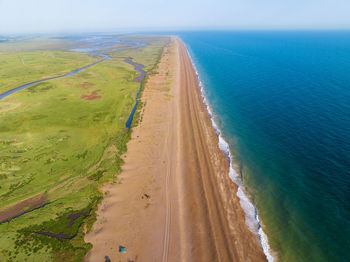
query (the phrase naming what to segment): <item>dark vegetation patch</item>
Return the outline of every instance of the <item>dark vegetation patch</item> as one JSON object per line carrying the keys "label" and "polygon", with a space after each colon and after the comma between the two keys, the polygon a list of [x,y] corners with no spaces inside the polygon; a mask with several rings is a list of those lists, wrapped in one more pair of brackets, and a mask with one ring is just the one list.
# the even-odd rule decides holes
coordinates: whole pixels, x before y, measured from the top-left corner
{"label": "dark vegetation patch", "polygon": [[11,220],[24,214],[30,212],[34,210],[42,207],[48,204],[45,194],[42,194],[35,196],[22,201],[4,209],[0,211],[0,224],[11,221]]}
{"label": "dark vegetation patch", "polygon": [[31,233],[39,234],[50,237],[55,238],[62,242],[65,239],[70,239],[74,238],[74,236],[70,236],[62,233],[57,234],[49,232],[39,231],[35,231],[37,232],[33,232]]}
{"label": "dark vegetation patch", "polygon": [[18,141],[15,139],[11,139],[13,140],[0,140],[0,145],[2,145],[7,146],[12,144]]}
{"label": "dark vegetation patch", "polygon": [[29,176],[25,178],[18,182],[11,184],[7,192],[6,193],[1,195],[1,198],[4,200],[10,196],[17,190],[23,187],[32,181],[34,177],[33,174],[30,174]]}
{"label": "dark vegetation patch", "polygon": [[83,151],[85,152],[76,155],[77,158],[80,159],[85,159],[87,154],[88,154],[88,150]]}
{"label": "dark vegetation patch", "polygon": [[107,111],[100,111],[93,114],[93,121],[95,122],[99,122],[105,120],[108,115],[109,117],[109,112]]}
{"label": "dark vegetation patch", "polygon": [[35,93],[44,92],[54,88],[55,87],[53,83],[49,82],[42,82],[27,88],[27,91],[31,93]]}
{"label": "dark vegetation patch", "polygon": [[75,221],[76,220],[82,216],[89,216],[91,211],[91,209],[88,211],[84,211],[76,213],[74,213],[70,214],[66,217],[71,220],[70,221],[68,226],[71,228]]}
{"label": "dark vegetation patch", "polygon": [[[62,220],[64,224],[65,217],[69,221],[67,225],[68,228],[72,228],[78,219],[82,220],[81,221],[81,222],[85,219],[84,218],[90,215],[91,209],[87,211],[81,211],[77,213],[69,213],[65,215],[57,217],[60,221],[63,216]],[[61,242],[64,240],[68,240],[72,239],[77,235],[78,231],[78,230],[71,232],[72,234],[70,235],[66,233],[61,232],[59,233],[55,233],[42,230],[38,230],[40,231],[34,231],[31,233],[39,234],[53,238],[57,239]],[[78,224],[79,228],[82,224],[78,222]]]}
{"label": "dark vegetation patch", "polygon": [[83,238],[84,234],[83,226],[84,222],[89,228],[95,220],[95,215],[91,216],[102,196],[96,196],[91,200],[91,204],[80,210],[72,210],[68,209],[62,214],[57,214],[56,218],[42,223],[41,225],[33,225],[18,231],[17,237],[15,243],[17,248],[22,250],[25,254],[30,255],[38,252],[41,250],[51,249],[53,251],[54,261],[81,261],[86,253],[91,249],[92,245],[84,242]]}
{"label": "dark vegetation patch", "polygon": [[97,170],[97,171],[93,173],[93,174],[88,177],[88,179],[96,181],[98,181],[102,178],[103,174],[107,171],[105,170]]}
{"label": "dark vegetation patch", "polygon": [[[4,174],[0,174],[0,180],[4,180],[8,178],[8,175]],[[0,187],[0,189],[1,189],[1,188]]]}
{"label": "dark vegetation patch", "polygon": [[34,120],[39,120],[49,117],[47,115],[39,114],[33,116],[29,119]]}

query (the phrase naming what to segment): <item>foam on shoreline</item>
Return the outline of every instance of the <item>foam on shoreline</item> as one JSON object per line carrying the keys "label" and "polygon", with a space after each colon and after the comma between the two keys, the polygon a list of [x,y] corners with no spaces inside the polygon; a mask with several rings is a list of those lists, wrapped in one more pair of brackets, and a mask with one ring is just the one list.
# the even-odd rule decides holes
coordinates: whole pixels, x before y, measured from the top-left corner
{"label": "foam on shoreline", "polygon": [[263,232],[259,218],[255,206],[252,204],[244,191],[244,186],[240,177],[233,167],[233,160],[229,145],[224,139],[221,131],[218,127],[215,121],[215,117],[212,110],[205,93],[205,90],[202,82],[201,82],[199,74],[191,55],[190,54],[190,49],[185,45],[189,56],[198,79],[199,86],[204,104],[205,104],[208,114],[209,114],[212,125],[218,137],[219,143],[218,141],[219,147],[228,159],[230,164],[229,170],[229,174],[228,174],[232,181],[238,185],[238,189],[237,194],[240,200],[240,204],[245,213],[246,224],[251,232],[255,234],[259,235],[261,245],[264,253],[266,257],[269,262],[273,262],[274,258],[271,253],[270,247],[268,241],[267,235]]}

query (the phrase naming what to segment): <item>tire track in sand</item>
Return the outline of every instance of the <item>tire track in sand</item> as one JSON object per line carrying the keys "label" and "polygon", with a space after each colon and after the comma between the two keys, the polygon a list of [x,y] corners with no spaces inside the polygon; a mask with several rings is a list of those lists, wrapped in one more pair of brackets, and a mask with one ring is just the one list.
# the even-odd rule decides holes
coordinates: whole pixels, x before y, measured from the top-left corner
{"label": "tire track in sand", "polygon": [[167,262],[168,260],[169,249],[170,235],[170,226],[171,210],[170,189],[170,185],[171,166],[171,162],[170,155],[167,149],[170,147],[170,141],[169,137],[170,131],[170,121],[168,124],[167,131],[166,144],[165,142],[164,152],[166,152],[167,160],[167,170],[165,180],[165,196],[166,200],[165,225],[164,236],[163,247],[162,262]]}

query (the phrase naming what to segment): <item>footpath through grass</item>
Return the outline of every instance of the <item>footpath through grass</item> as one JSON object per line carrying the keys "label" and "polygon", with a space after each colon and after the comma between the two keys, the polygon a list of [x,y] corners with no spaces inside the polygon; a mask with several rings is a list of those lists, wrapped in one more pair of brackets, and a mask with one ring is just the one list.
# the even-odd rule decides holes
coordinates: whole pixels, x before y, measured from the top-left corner
{"label": "footpath through grass", "polygon": [[[121,171],[122,155],[126,150],[126,144],[131,135],[124,126],[135,103],[135,97],[140,85],[133,81],[137,74],[131,65],[124,62],[126,57],[133,57],[135,62],[145,65],[145,71],[149,73],[156,65],[164,46],[170,40],[165,37],[136,37],[149,44],[143,48],[111,52],[111,59],[72,76],[41,83],[18,92],[0,100],[0,222],[2,216],[20,211],[21,215],[12,220],[0,224],[0,261],[80,261],[92,246],[84,242],[83,237],[94,221],[94,212],[102,196],[98,188],[104,183],[113,181],[118,184],[117,174]],[[1,67],[0,73],[9,76],[0,78],[0,88],[11,88],[13,84],[27,79],[36,80],[29,72],[38,72],[37,76],[42,76],[42,69],[54,74],[56,69],[62,72],[78,64],[90,63],[94,59],[84,54],[59,51],[44,51],[44,52],[14,53],[4,57],[0,54],[0,61],[12,61],[13,57],[23,56],[25,66],[27,61],[29,75],[25,74],[19,79],[21,65],[8,62],[11,66],[5,70]],[[29,61],[34,61],[39,54],[41,61],[30,66]],[[135,37],[123,37],[133,42]]]}

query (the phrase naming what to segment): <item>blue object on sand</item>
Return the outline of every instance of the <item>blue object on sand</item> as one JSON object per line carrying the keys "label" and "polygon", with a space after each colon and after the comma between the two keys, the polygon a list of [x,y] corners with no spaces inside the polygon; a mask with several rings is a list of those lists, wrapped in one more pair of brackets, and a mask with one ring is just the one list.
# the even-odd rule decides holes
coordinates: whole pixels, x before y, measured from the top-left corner
{"label": "blue object on sand", "polygon": [[122,246],[119,246],[119,253],[126,253],[126,248]]}

